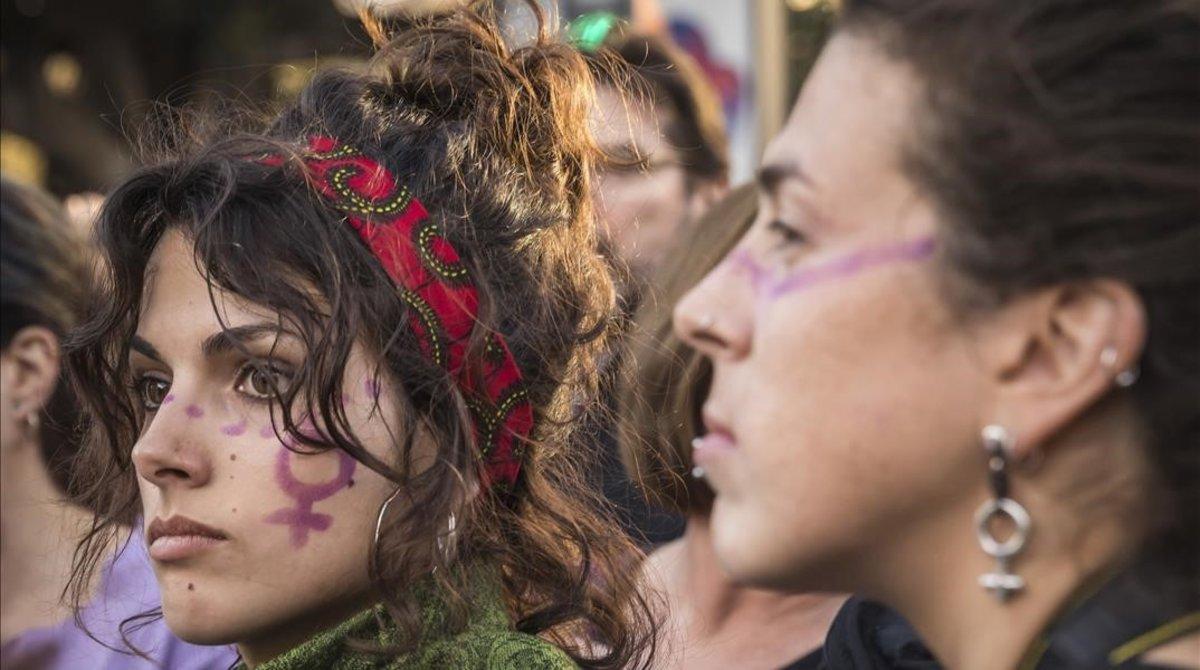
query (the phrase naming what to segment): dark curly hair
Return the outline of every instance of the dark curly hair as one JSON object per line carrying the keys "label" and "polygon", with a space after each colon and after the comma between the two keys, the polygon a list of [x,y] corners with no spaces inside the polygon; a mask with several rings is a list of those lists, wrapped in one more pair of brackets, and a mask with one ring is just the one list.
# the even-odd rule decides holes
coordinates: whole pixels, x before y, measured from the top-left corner
{"label": "dark curly hair", "polygon": [[[97,426],[84,463],[93,484],[84,494],[101,515],[77,553],[76,602],[112,533],[137,515],[139,500],[130,454],[143,420],[132,398],[111,393],[129,385],[126,357],[138,318],[147,260],[164,233],[176,228],[193,241],[196,260],[213,289],[226,290],[274,310],[304,340],[308,356],[290,388],[278,394],[285,430],[315,448],[341,449],[398,484],[407,504],[387,518],[370,566],[373,580],[409,648],[420,643],[420,614],[409,586],[432,572],[451,607],[450,633],[466,626],[469,583],[459,566],[478,559],[498,567],[518,631],[547,637],[587,668],[619,668],[649,661],[654,651],[654,623],[627,564],[636,551],[583,483],[590,449],[581,426],[596,395],[596,358],[606,345],[615,303],[611,269],[598,250],[588,192],[595,149],[586,119],[593,96],[588,68],[576,50],[550,35],[537,2],[528,2],[539,26],[532,44],[510,49],[489,3],[478,2],[453,13],[412,23],[391,36],[378,21],[364,21],[379,50],[366,72],[319,72],[293,103],[264,125],[239,132],[194,123],[171,135],[168,147],[113,191],[102,210],[98,233],[110,268],[108,297],[72,341],[72,370]],[[536,420],[517,483],[506,490],[471,496],[482,475],[467,402],[447,371],[424,357],[409,327],[408,306],[367,246],[303,177],[300,158],[312,134],[327,134],[363,151],[403,178],[462,257],[479,292],[480,309],[468,351],[481,356],[492,333],[502,333],[520,369]],[[405,395],[394,468],[369,455],[356,438],[341,406],[343,369],[356,342],[378,357],[377,376],[399,379]],[[433,434],[439,452],[435,465],[415,473],[410,447],[419,429]],[[454,556],[431,550],[450,513],[458,519]],[[317,443],[298,431],[292,416],[319,416],[326,434]],[[252,159],[270,154],[284,158],[282,167]]]}
{"label": "dark curly hair", "polygon": [[943,236],[950,269],[955,296],[965,309],[983,309],[1039,287],[1096,277],[1123,281],[1136,291],[1147,312],[1148,338],[1140,357],[1141,378],[1130,390],[1150,436],[1148,451],[1164,486],[1159,492],[1164,522],[1148,540],[1147,552],[1167,563],[1195,598],[1200,591],[1200,75],[1200,5],[1191,1],[996,0],[847,0],[840,30],[861,34],[915,70],[925,89],[919,120],[905,158],[908,171],[941,207],[949,223]]}

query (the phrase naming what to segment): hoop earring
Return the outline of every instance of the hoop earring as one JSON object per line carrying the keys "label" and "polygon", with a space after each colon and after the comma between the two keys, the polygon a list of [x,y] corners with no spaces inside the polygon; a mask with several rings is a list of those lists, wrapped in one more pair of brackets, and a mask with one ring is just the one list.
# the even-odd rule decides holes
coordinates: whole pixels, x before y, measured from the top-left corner
{"label": "hoop earring", "polygon": [[456,518],[454,513],[450,513],[448,517],[447,530],[445,535],[439,535],[436,539],[437,548],[443,559],[447,563],[449,563],[456,547]]}
{"label": "hoop earring", "polygon": [[[1009,497],[1008,465],[1013,446],[1013,437],[1003,426],[992,424],[982,430],[983,445],[988,458],[989,484],[994,498],[983,503],[975,513],[976,536],[984,553],[996,560],[997,566],[994,571],[979,576],[978,581],[981,587],[990,592],[1003,604],[1026,587],[1024,579],[1010,570],[1010,563],[1023,550],[1032,529],[1032,518],[1023,506]],[[991,523],[1002,515],[1009,517],[1015,526],[1012,536],[1002,542],[996,539],[990,530]]]}
{"label": "hoop earring", "polygon": [[374,556],[378,554],[378,546],[382,524],[388,508],[401,491],[398,486],[389,497],[385,501],[381,507],[378,514],[375,526],[372,547]]}

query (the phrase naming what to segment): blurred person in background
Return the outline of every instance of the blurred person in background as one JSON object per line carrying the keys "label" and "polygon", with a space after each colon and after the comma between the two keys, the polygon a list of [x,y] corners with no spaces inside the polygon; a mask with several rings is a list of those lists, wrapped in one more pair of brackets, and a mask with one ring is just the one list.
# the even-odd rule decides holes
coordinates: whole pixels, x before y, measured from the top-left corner
{"label": "blurred person in background", "polygon": [[119,550],[106,569],[87,584],[88,602],[80,614],[85,630],[78,627],[63,596],[71,574],[75,545],[91,526],[92,511],[68,501],[88,483],[71,479],[71,469],[80,445],[81,416],[68,385],[60,379],[61,341],[84,310],[89,282],[85,245],[75,235],[65,213],[48,195],[0,177],[0,291],[2,295],[2,330],[0,362],[0,594],[3,611],[0,656],[4,670],[100,668],[225,668],[236,658],[230,648],[198,648],[179,641],[159,622],[130,633],[130,641],[155,662],[105,647],[121,645],[121,622],[148,608],[158,607],[158,593],[144,548],[137,540],[124,547],[102,547],[105,557]]}
{"label": "blurred person in background", "polygon": [[[714,491],[711,533],[720,564],[740,583],[788,591],[839,590],[863,595],[843,607],[814,666],[829,668],[901,668],[916,662],[977,670],[1021,668],[1196,667],[1200,654],[1200,130],[1200,16],[1195,3],[1043,0],[845,0],[838,29],[821,54],[785,126],[764,154],[759,215],[745,239],[676,306],[676,332],[710,359],[714,371],[693,456]],[[909,621],[934,658],[915,659],[911,642],[898,639],[885,605]]]}
{"label": "blurred person in background", "polygon": [[[728,145],[719,98],[691,58],[664,37],[629,32],[611,16],[607,34],[590,47],[580,46],[589,53],[589,62],[599,84],[591,123],[598,143],[609,159],[598,174],[592,191],[601,230],[620,270],[619,290],[626,322],[643,299],[655,300],[657,289],[650,280],[670,249],[691,234],[696,218],[727,189]],[[676,514],[648,505],[622,468],[611,414],[615,391],[606,387],[606,411],[601,412],[596,430],[603,453],[598,482],[608,500],[612,502],[628,532],[647,548],[678,537],[684,520]],[[621,349],[617,348],[606,366],[611,379],[619,367]]]}
{"label": "blurred person in background", "polygon": [[688,233],[693,221],[726,191],[728,178],[728,142],[720,99],[694,60],[665,37],[628,32],[617,29],[589,56],[599,83],[592,125],[599,145],[612,160],[606,163],[593,184],[599,221],[618,258],[631,269],[634,294],[665,258],[666,251]]}
{"label": "blurred person in background", "polygon": [[714,552],[709,524],[713,495],[691,458],[693,440],[702,433],[700,413],[712,375],[708,361],[672,333],[671,315],[675,302],[727,254],[753,222],[757,209],[757,193],[753,186],[744,186],[732,192],[697,220],[687,240],[680,241],[653,279],[660,292],[655,301],[644,303],[636,314],[634,336],[623,363],[619,410],[621,456],[635,483],[653,504],[687,519],[683,536],[654,549],[643,569],[646,584],[663,592],[666,598],[660,667],[701,670],[735,668],[749,670],[786,668],[819,646],[844,596],[787,594],[736,585],[721,569]]}

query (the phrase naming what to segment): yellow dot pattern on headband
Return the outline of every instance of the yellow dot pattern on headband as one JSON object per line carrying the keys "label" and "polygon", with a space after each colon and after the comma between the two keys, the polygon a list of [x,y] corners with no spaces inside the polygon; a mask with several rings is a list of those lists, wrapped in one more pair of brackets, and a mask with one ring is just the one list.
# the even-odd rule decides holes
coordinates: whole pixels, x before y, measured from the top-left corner
{"label": "yellow dot pattern on headband", "polygon": [[407,289],[401,289],[401,295],[405,302],[415,311],[425,330],[425,339],[429,342],[430,356],[436,365],[444,368],[444,355],[442,343],[437,335],[443,331],[435,311],[416,293]]}
{"label": "yellow dot pattern on headband", "polygon": [[469,408],[480,420],[484,428],[484,439],[482,443],[483,448],[481,456],[487,457],[494,442],[496,428],[516,405],[527,399],[527,391],[523,388],[517,388],[503,398],[494,409],[487,410],[475,400],[469,398],[467,402]]}
{"label": "yellow dot pattern on headband", "polygon": [[410,192],[406,186],[399,185],[397,194],[390,199],[382,202],[373,202],[356,193],[349,183],[349,179],[360,173],[359,169],[352,166],[339,166],[330,172],[328,182],[339,197],[333,204],[340,210],[366,216],[395,214],[407,207],[412,197]]}
{"label": "yellow dot pattern on headband", "polygon": [[432,270],[445,279],[450,280],[461,279],[468,274],[467,268],[460,264],[448,264],[442,261],[433,251],[430,244],[435,237],[441,237],[436,225],[428,218],[416,231],[416,248],[427,268]]}

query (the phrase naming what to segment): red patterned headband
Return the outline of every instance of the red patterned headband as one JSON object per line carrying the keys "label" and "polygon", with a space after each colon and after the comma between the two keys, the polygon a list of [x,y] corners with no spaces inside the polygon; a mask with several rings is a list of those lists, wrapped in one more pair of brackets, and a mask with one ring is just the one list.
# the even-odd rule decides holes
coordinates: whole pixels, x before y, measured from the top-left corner
{"label": "red patterned headband", "polygon": [[[533,411],[523,386],[521,373],[503,337],[496,332],[491,336],[480,364],[482,388],[465,360],[469,338],[478,319],[478,292],[458,252],[429,216],[421,202],[381,163],[332,137],[316,135],[309,138],[309,154],[303,160],[316,185],[334,209],[340,210],[385,269],[412,310],[409,324],[424,355],[451,374],[471,410],[477,440],[484,460],[484,487],[515,484],[520,470],[520,441],[528,438],[533,426]],[[282,164],[282,159],[273,157],[268,164]]]}

